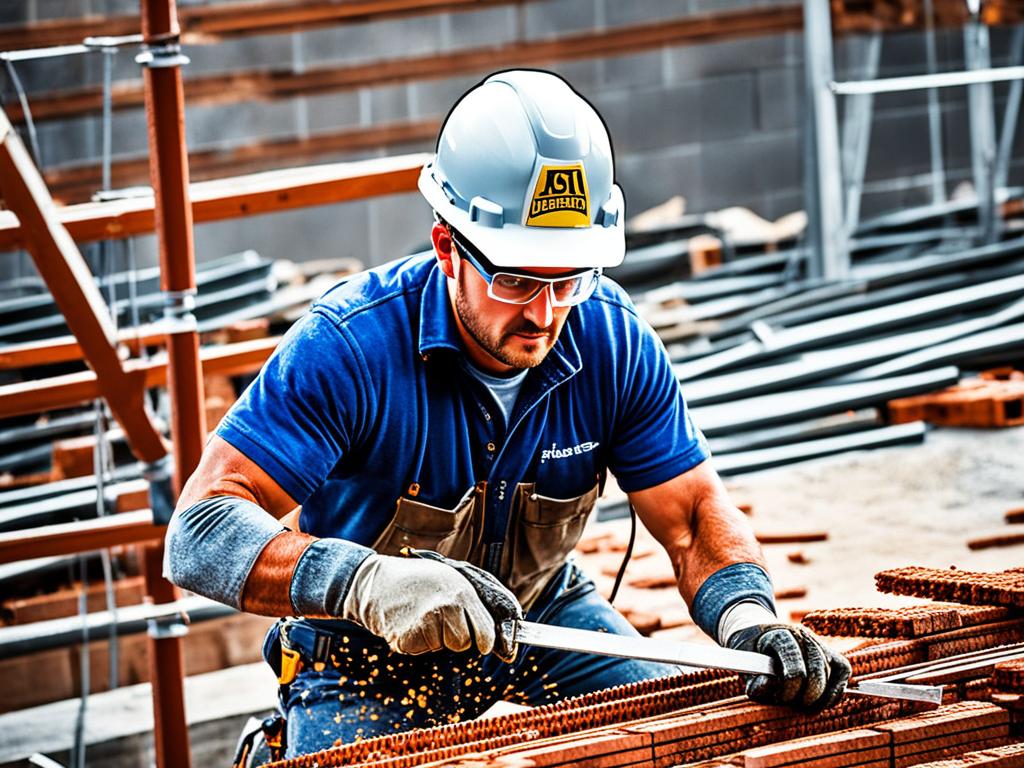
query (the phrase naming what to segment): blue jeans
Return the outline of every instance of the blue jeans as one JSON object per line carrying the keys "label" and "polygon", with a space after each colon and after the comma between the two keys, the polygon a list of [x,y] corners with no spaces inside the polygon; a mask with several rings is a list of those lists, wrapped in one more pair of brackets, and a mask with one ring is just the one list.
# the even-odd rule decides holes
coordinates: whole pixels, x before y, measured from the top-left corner
{"label": "blue jeans", "polygon": [[[553,650],[521,645],[516,660],[511,664],[472,652],[443,652],[414,656],[392,653],[381,640],[375,644],[356,643],[346,646],[320,671],[305,667],[291,684],[281,702],[287,718],[288,757],[304,755],[344,743],[412,729],[441,725],[476,718],[499,699],[534,706],[601,689],[640,680],[677,674],[682,670],[672,665]],[[566,565],[551,582],[525,617],[532,621],[637,636],[635,629],[596,590],[593,583],[573,565]]]}

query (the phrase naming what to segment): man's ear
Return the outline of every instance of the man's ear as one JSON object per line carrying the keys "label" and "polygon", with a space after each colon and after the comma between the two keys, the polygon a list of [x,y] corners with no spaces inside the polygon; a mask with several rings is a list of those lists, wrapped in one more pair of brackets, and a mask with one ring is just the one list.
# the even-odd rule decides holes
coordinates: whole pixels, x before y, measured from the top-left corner
{"label": "man's ear", "polygon": [[448,228],[441,223],[435,222],[432,229],[431,236],[433,246],[440,268],[445,275],[450,278],[455,278],[454,266],[452,262],[453,250],[453,242]]}

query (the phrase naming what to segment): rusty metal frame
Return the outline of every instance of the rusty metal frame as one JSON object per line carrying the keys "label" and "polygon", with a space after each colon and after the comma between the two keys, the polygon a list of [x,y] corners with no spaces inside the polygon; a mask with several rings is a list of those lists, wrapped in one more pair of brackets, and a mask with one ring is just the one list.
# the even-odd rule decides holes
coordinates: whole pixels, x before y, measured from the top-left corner
{"label": "rusty metal frame", "polygon": [[56,209],[39,172],[5,114],[0,109],[0,189],[6,204],[18,217],[28,250],[94,372],[99,392],[107,401],[114,416],[124,431],[134,454],[141,460],[153,463],[167,454],[167,447],[145,406],[142,374],[125,366],[118,355],[116,335],[99,291],[77,246],[57,217]]}
{"label": "rusty metal frame", "polygon": [[[98,378],[92,370],[73,373],[0,387],[0,419],[77,406],[90,402],[101,394]],[[259,371],[280,340],[280,336],[203,348],[199,354],[205,373],[231,376]],[[167,385],[170,378],[167,356],[160,355],[146,361],[130,361],[125,364],[132,375],[140,377],[141,385],[145,389]]]}
{"label": "rusty metal frame", "polygon": [[[192,184],[190,189],[192,216],[195,223],[218,221],[306,207],[364,199],[369,197],[416,191],[417,176],[430,155],[420,153],[372,160],[302,167],[220,179]],[[76,242],[85,242],[119,238],[155,232],[155,199],[151,194],[142,197],[110,202],[80,204],[57,209],[56,217]],[[26,248],[28,234],[13,211],[0,211],[0,252]]]}

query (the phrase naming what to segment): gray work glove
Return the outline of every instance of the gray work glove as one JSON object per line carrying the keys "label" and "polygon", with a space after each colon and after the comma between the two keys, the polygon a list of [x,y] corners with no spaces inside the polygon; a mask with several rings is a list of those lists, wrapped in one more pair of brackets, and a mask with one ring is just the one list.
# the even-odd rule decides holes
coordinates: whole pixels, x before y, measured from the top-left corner
{"label": "gray work glove", "polygon": [[761,624],[736,631],[729,638],[727,643],[730,648],[770,655],[777,661],[779,675],[752,675],[746,677],[746,692],[749,698],[759,703],[774,705],[787,705],[796,710],[810,714],[819,712],[841,700],[851,673],[850,664],[844,657],[832,651],[812,632],[800,626],[781,624]]}
{"label": "gray work glove", "polygon": [[465,651],[474,644],[481,654],[495,653],[499,658],[509,662],[515,659],[516,647],[511,636],[502,631],[502,623],[523,618],[521,608],[513,594],[490,574],[470,564],[445,558],[437,553],[410,549],[408,558],[374,554],[367,558],[356,571],[344,603],[342,618],[352,621],[386,640],[392,650],[405,654],[418,654],[442,650]]}

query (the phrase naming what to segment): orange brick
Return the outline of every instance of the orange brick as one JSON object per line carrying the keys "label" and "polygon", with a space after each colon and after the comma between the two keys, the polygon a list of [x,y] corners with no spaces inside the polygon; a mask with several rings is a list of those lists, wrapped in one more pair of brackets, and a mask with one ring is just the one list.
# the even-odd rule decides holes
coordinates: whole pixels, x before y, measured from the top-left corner
{"label": "orange brick", "polygon": [[[814,760],[814,766],[822,765],[823,758],[843,756],[852,753],[882,750],[882,754],[863,755],[868,760],[884,759],[888,754],[890,738],[889,734],[866,729],[859,729],[826,734],[757,748],[745,752],[744,768],[773,768],[793,763]],[[851,765],[854,760],[846,762],[838,761],[835,765]]]}

